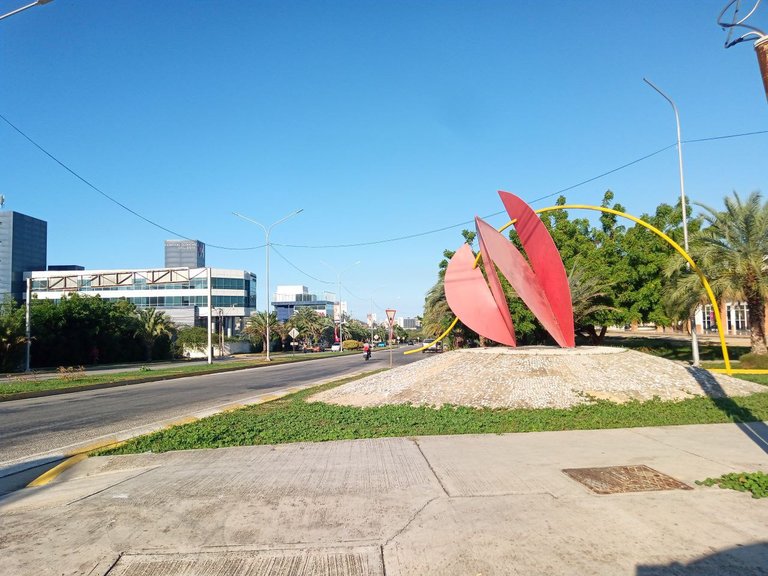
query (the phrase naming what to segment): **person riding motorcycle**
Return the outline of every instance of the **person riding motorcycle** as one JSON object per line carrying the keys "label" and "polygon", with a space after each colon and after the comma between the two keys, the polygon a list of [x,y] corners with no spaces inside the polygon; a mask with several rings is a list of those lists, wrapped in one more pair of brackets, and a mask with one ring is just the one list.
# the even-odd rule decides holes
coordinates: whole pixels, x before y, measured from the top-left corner
{"label": "person riding motorcycle", "polygon": [[371,349],[370,344],[366,341],[363,346],[364,356],[366,361],[370,359],[371,355]]}

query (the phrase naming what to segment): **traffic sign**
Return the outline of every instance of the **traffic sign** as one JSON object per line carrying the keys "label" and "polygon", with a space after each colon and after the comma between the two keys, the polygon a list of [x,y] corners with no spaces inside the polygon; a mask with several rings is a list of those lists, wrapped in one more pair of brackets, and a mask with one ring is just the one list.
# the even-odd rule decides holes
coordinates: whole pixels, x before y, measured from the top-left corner
{"label": "traffic sign", "polygon": [[294,339],[299,335],[299,331],[295,328],[293,328],[289,331],[289,335]]}
{"label": "traffic sign", "polygon": [[390,326],[393,326],[395,318],[396,310],[392,309],[388,309],[387,308],[386,313]]}

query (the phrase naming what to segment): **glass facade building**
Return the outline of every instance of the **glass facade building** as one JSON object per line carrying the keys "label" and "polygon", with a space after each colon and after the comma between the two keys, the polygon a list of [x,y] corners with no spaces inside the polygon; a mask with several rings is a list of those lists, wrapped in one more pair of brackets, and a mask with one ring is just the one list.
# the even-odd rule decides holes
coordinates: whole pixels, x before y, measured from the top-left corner
{"label": "glass facade building", "polygon": [[4,296],[8,294],[21,303],[25,291],[24,272],[32,270],[46,271],[47,257],[47,222],[14,211],[0,211],[0,291]]}
{"label": "glass facade building", "polygon": [[[165,312],[178,324],[207,325],[208,310],[208,268],[165,268],[161,269],[52,271],[25,273],[31,278],[33,298],[58,300],[68,294],[78,293],[100,297],[104,299],[124,299],[142,308],[154,307]],[[212,315],[216,322],[221,322],[226,335],[236,335],[244,328],[247,318],[256,311],[257,303],[256,289],[257,277],[248,271],[211,268]]]}

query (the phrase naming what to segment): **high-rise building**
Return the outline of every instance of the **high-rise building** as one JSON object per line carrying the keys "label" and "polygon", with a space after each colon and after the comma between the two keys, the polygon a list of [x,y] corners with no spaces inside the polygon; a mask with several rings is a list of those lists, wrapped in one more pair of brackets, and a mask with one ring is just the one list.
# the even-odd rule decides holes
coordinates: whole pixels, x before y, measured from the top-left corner
{"label": "high-rise building", "polygon": [[177,267],[200,268],[205,267],[205,243],[195,240],[165,240],[165,268],[172,268]]}
{"label": "high-rise building", "polygon": [[14,298],[21,303],[25,289],[23,278],[23,271],[46,271],[47,257],[47,222],[36,218],[12,211],[0,211],[0,297],[10,294]]}

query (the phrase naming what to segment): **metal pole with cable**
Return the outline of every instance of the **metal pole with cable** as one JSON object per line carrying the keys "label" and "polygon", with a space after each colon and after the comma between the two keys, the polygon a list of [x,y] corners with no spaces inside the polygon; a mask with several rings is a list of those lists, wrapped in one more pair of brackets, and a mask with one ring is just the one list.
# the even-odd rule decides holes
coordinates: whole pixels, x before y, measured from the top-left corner
{"label": "metal pole with cable", "polygon": [[[687,222],[687,212],[684,182],[683,164],[681,144],[681,131],[678,111],[676,106],[672,99],[648,79],[643,77],[644,81],[669,102],[673,109],[675,115],[677,136],[677,146],[679,166],[679,174],[681,197],[682,220],[684,240],[684,248],[687,254],[689,250]],[[694,312],[690,317],[691,336],[693,363],[694,366],[699,366],[699,351]],[[690,265],[686,263],[687,270],[690,270]]]}
{"label": "metal pole with cable", "polygon": [[232,212],[235,216],[255,224],[262,228],[265,233],[266,263],[266,279],[265,286],[266,308],[266,316],[265,320],[266,326],[266,360],[270,361],[270,312],[271,305],[269,295],[269,269],[270,241],[269,239],[272,228],[294,216],[302,212],[303,208],[291,213],[267,227],[259,222],[236,212]]}
{"label": "metal pole with cable", "polygon": [[208,304],[207,327],[208,337],[207,335],[208,357],[208,364],[213,364],[212,337],[212,309],[213,305],[212,296],[212,275],[211,268],[207,267],[207,294]]}
{"label": "metal pole with cable", "polygon": [[25,321],[25,372],[30,372],[31,350],[31,283],[32,279],[28,276],[26,284]]}
{"label": "metal pole with cable", "polygon": [[33,2],[2,15],[0,15],[0,20],[4,19],[11,16],[19,13],[33,7],[40,5],[47,4],[53,0],[38,0]]}

